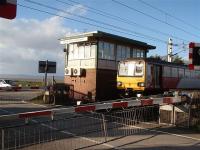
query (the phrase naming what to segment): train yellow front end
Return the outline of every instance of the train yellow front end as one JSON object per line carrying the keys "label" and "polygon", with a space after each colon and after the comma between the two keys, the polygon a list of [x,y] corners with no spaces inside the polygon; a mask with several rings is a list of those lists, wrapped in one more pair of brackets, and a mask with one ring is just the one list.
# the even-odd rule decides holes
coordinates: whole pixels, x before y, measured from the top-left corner
{"label": "train yellow front end", "polygon": [[117,85],[118,91],[123,95],[131,96],[138,93],[142,93],[145,89],[145,61],[142,59],[133,59],[131,60],[126,60],[119,62],[118,68]]}

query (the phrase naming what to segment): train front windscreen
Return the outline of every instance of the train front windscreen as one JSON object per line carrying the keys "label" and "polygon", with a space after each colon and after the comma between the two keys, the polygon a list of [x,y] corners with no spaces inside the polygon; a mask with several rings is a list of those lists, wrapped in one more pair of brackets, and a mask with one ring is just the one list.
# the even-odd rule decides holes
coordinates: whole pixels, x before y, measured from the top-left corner
{"label": "train front windscreen", "polygon": [[143,76],[144,74],[144,62],[142,61],[124,61],[119,63],[118,72],[118,76],[131,76],[129,77],[133,76],[131,77],[138,76]]}

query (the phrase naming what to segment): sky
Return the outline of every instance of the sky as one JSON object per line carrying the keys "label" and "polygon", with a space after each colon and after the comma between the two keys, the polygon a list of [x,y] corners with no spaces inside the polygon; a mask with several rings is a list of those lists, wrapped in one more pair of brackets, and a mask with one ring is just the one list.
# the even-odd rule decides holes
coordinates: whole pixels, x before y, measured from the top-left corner
{"label": "sky", "polygon": [[17,16],[15,19],[11,20],[0,18],[0,74],[15,74],[38,75],[38,60],[48,60],[57,62],[57,71],[56,75],[63,76],[64,74],[64,57],[63,48],[64,46],[59,43],[59,39],[71,34],[98,30],[118,35],[141,41],[156,46],[156,50],[150,50],[148,56],[155,55],[165,56],[167,53],[167,42],[169,38],[172,38],[174,44],[173,51],[174,53],[181,52],[177,54],[187,60],[188,58],[188,49],[182,46],[188,47],[188,42],[200,42],[200,0],[39,0],[17,0]]}

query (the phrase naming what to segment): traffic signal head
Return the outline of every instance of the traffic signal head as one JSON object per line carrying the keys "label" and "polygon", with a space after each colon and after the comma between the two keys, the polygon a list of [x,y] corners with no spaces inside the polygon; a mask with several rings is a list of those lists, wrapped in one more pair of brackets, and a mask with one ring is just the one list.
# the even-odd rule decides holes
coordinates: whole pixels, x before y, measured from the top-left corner
{"label": "traffic signal head", "polygon": [[191,42],[189,45],[189,62],[190,60],[189,69],[191,70],[198,69],[199,71],[200,65],[200,43],[195,43]]}

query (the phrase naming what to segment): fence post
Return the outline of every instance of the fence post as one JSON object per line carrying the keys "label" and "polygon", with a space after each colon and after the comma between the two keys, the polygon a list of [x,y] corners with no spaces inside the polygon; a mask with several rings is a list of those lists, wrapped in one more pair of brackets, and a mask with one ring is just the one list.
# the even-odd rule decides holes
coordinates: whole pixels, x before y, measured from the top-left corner
{"label": "fence post", "polygon": [[4,144],[5,144],[4,140],[5,142],[5,134],[4,136],[5,132],[4,134],[4,129],[2,129],[2,142],[1,140],[2,144],[2,150],[4,150],[5,146]]}
{"label": "fence post", "polygon": [[104,132],[105,142],[107,142],[107,134],[106,123],[104,114],[102,114],[103,128]]}
{"label": "fence post", "polygon": [[189,106],[188,119],[188,128],[190,128],[191,115],[191,107]]}
{"label": "fence post", "polygon": [[159,111],[158,114],[159,112],[158,117],[158,123],[160,126],[161,121],[161,117],[160,119],[161,115],[161,111],[160,107],[162,106],[157,106],[159,107]]}

